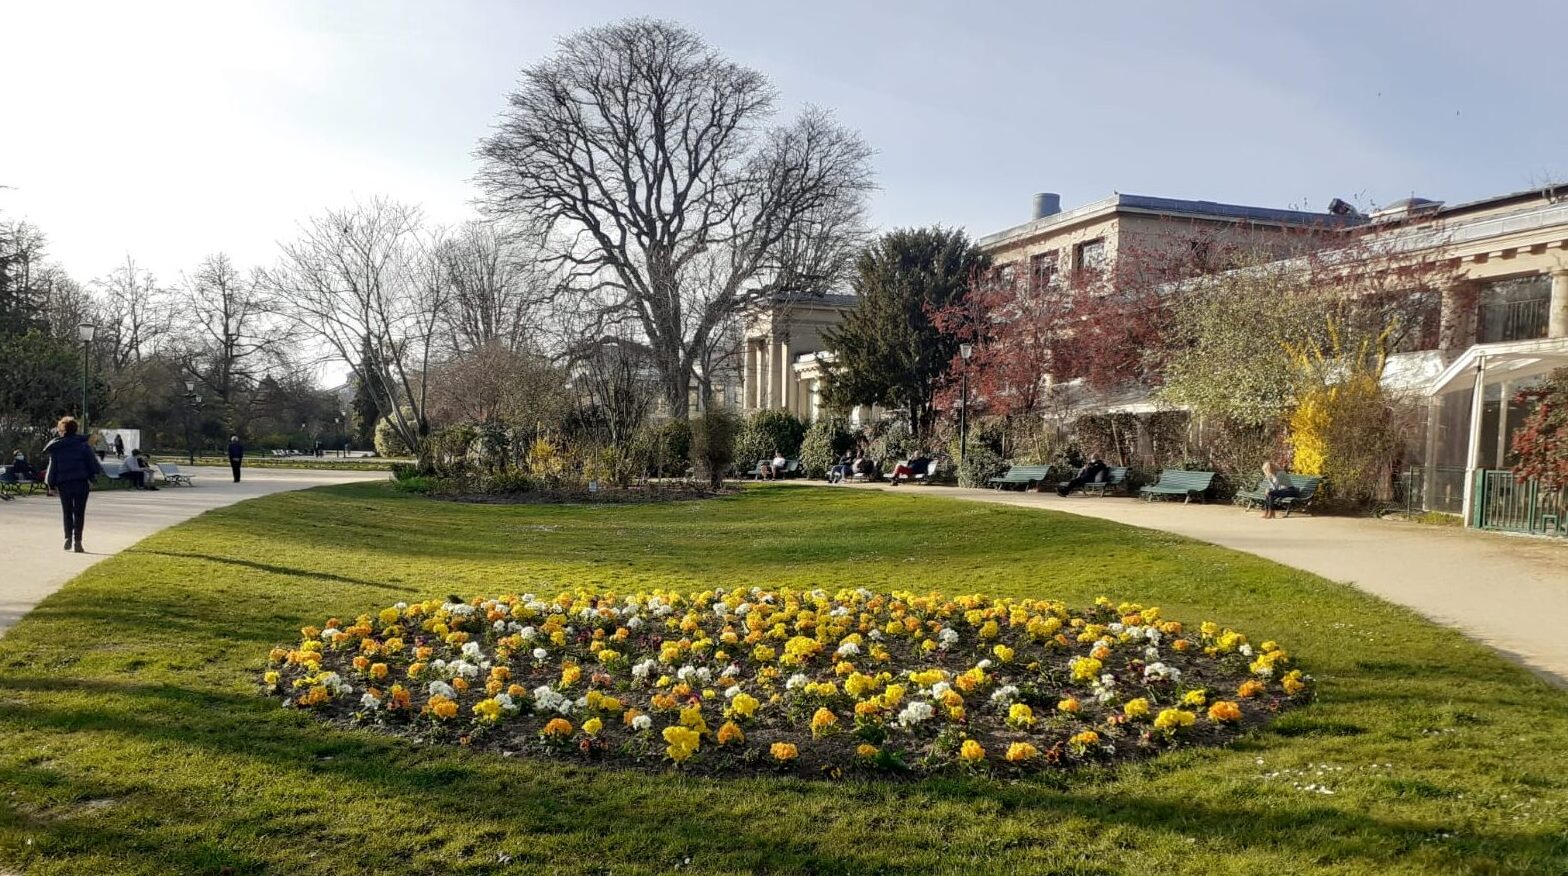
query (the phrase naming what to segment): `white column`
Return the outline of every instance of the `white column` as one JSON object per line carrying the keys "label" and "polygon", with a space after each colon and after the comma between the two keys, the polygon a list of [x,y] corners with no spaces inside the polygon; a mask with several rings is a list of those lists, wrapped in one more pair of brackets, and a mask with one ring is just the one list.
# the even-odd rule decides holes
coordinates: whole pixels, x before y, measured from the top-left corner
{"label": "white column", "polygon": [[778,375],[780,390],[777,408],[788,411],[792,410],[794,384],[788,345],[788,342],[779,342],[776,346],[776,354],[779,360]]}
{"label": "white column", "polygon": [[747,366],[743,404],[744,408],[753,409],[760,407],[761,375],[760,349],[756,343],[748,340],[747,353]]}
{"label": "white column", "polygon": [[1464,481],[1465,491],[1462,500],[1462,514],[1465,527],[1471,525],[1474,500],[1476,469],[1479,463],[1479,456],[1482,438],[1482,424],[1484,409],[1484,399],[1485,355],[1479,355],[1476,362],[1469,430],[1469,437]]}
{"label": "white column", "polygon": [[1549,309],[1549,321],[1548,338],[1568,338],[1568,269],[1554,271],[1551,276],[1551,291]]}

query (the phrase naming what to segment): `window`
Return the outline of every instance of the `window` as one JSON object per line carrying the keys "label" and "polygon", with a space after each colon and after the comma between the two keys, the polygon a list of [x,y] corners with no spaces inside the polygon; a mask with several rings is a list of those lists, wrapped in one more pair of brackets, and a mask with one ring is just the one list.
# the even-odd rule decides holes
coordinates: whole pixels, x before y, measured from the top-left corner
{"label": "window", "polygon": [[1074,268],[1076,273],[1085,278],[1091,278],[1106,270],[1107,257],[1104,238],[1096,238],[1077,245],[1075,251],[1075,260]]}
{"label": "window", "polygon": [[1478,343],[1489,343],[1543,338],[1547,336],[1550,298],[1550,277],[1543,274],[1526,277],[1494,281],[1483,284],[1479,287],[1477,337]]}
{"label": "window", "polygon": [[1058,249],[1036,254],[1030,257],[1030,281],[1032,291],[1041,292],[1053,286],[1055,282],[1059,253]]}
{"label": "window", "polygon": [[1010,262],[995,266],[995,278],[997,282],[1003,285],[1007,285],[1012,283],[1015,277],[1015,264]]}

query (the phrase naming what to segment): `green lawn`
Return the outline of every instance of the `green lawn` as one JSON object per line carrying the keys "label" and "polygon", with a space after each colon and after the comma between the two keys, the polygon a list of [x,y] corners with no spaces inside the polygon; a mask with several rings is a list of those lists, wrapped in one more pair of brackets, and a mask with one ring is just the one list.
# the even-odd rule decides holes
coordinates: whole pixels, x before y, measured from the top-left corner
{"label": "green lawn", "polygon": [[[279,495],[203,515],[94,568],[49,599],[0,641],[0,868],[40,874],[199,873],[1052,873],[1069,874],[1568,873],[1568,697],[1457,634],[1345,587],[1230,551],[1088,519],[916,496],[779,486],[706,502],[634,507],[468,506],[431,501],[370,483]],[[756,779],[704,780],[490,756],[327,727],[260,696],[253,687],[268,648],[332,613],[350,616],[400,600],[578,585],[703,587],[755,584],[892,587],[1055,597],[1080,605],[1102,594],[1161,606],[1170,618],[1231,624],[1257,640],[1277,637],[1319,681],[1319,700],[1228,749],[1186,750],[1148,762],[1018,783],[940,778],[913,784]]]}

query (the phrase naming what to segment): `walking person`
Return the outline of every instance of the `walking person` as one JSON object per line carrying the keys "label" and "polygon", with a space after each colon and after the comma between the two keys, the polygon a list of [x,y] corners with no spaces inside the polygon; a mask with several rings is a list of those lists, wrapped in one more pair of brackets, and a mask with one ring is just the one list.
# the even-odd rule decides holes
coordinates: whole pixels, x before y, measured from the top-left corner
{"label": "walking person", "polygon": [[49,442],[43,450],[49,459],[44,482],[60,498],[65,536],[65,549],[81,553],[85,552],[82,543],[85,513],[91,482],[104,473],[102,465],[86,439],[78,433],[79,425],[75,417],[65,416],[56,425],[57,437]]}
{"label": "walking person", "polygon": [[125,459],[125,445],[122,435],[116,434],[113,445],[117,459]]}
{"label": "walking person", "polygon": [[241,467],[245,453],[245,449],[237,435],[231,435],[227,453],[233,476],[233,483],[241,483]]}

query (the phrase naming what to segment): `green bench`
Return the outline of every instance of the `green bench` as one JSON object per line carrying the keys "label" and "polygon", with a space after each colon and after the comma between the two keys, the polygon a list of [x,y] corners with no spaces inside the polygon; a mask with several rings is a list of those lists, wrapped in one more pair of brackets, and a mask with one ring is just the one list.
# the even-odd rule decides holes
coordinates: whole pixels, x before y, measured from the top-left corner
{"label": "green bench", "polygon": [[[1096,494],[1103,498],[1112,490],[1118,489],[1124,486],[1129,468],[1125,467],[1111,467],[1107,471],[1105,480],[1092,481],[1082,485],[1082,489],[1085,494]],[[1061,489],[1066,487],[1069,481],[1063,481],[1058,485]]]}
{"label": "green bench", "polygon": [[1202,502],[1215,476],[1215,472],[1166,469],[1161,472],[1159,480],[1154,484],[1141,487],[1140,495],[1147,500],[1165,496],[1181,496],[1185,502],[1189,502],[1195,497]]}
{"label": "green bench", "polygon": [[[1289,480],[1300,492],[1300,497],[1287,497],[1277,500],[1278,505],[1284,509],[1287,518],[1293,508],[1304,507],[1314,498],[1321,485],[1323,477],[1288,474]],[[1262,507],[1266,500],[1268,489],[1268,480],[1264,477],[1253,490],[1238,492],[1235,498],[1236,503],[1245,508],[1253,508]]]}
{"label": "green bench", "polygon": [[1045,482],[1050,478],[1051,465],[1015,465],[1010,467],[1004,475],[990,479],[988,483],[997,489],[1001,489],[1005,486],[1019,485],[1026,491],[1032,484]]}

